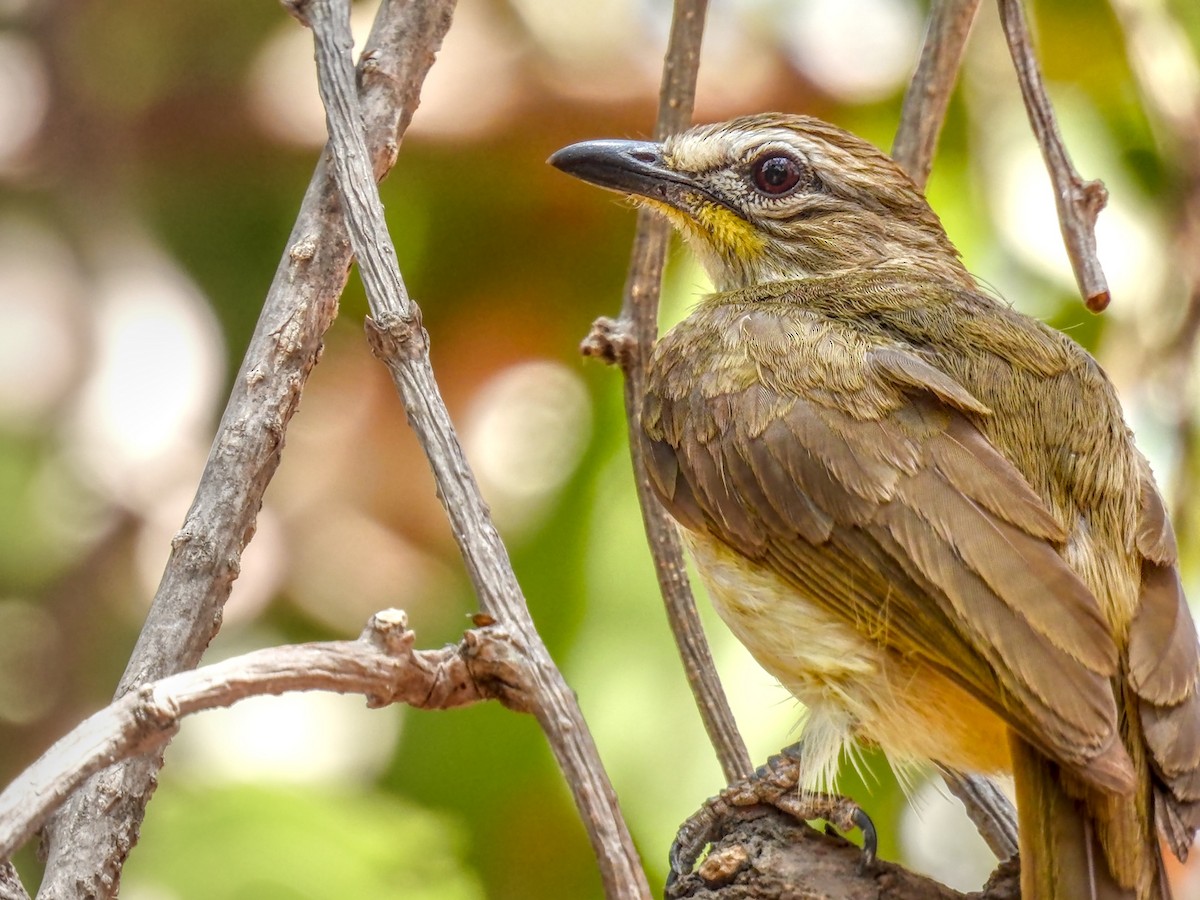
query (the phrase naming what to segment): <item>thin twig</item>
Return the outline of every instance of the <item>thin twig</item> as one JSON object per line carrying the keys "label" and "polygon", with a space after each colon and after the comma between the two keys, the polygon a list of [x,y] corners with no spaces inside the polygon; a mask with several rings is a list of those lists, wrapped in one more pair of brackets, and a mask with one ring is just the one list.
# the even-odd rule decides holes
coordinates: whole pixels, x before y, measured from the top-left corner
{"label": "thin twig", "polygon": [[981,0],[933,0],[920,59],[904,98],[901,116],[891,155],[921,189],[925,188],[930,172],[937,144],[963,57],[968,36]]}
{"label": "thin twig", "polygon": [[1032,128],[1036,136],[1055,190],[1055,198],[1065,246],[1081,292],[1089,309],[1096,313],[1105,309],[1110,301],[1109,289],[1097,255],[1095,237],[1096,218],[1107,202],[1107,192],[1100,180],[1085,181],[1072,164],[1062,140],[1033,49],[1021,0],[999,0],[1000,16]]}
{"label": "thin twig", "polygon": [[1018,852],[1016,812],[1010,800],[991,780],[981,776],[945,771],[942,776],[948,788],[963,804],[970,818],[981,836],[1000,862],[1013,858]]}
{"label": "thin twig", "polygon": [[31,765],[0,796],[0,859],[5,859],[29,839],[58,805],[90,775],[116,762],[164,746],[175,734],[183,717],[202,711],[229,707],[249,697],[315,690],[367,696],[369,706],[381,707],[397,701],[422,709],[451,709],[492,698],[518,708],[524,707],[523,650],[497,625],[468,631],[460,643],[435,650],[417,651],[404,612],[392,609],[374,615],[358,640],[317,643],[267,648],[140,686],[82,722]]}
{"label": "thin twig", "polygon": [[[639,424],[649,355],[655,341],[662,273],[671,230],[664,220],[644,210],[639,212],[620,318],[599,318],[580,348],[584,354],[620,364],[625,377],[624,396],[635,483],[651,554],[668,618],[698,709],[727,781],[731,782],[749,775],[753,767],[718,678],[687,577],[681,543],[675,525],[653,493],[641,453]],[[655,135],[658,140],[688,125],[694,105],[696,78],[707,0],[676,0],[672,25],[665,58]]]}
{"label": "thin twig", "polygon": [[[334,186],[323,162],[313,176],[230,397],[188,516],[172,543],[172,553],[140,637],[118,689],[118,696],[145,682],[194,666],[218,629],[223,605],[238,571],[241,552],[251,536],[263,494],[277,467],[286,429],[308,375],[319,356],[323,336],[335,316],[352,257]],[[136,838],[161,762],[161,750],[104,772],[75,794],[47,831],[48,864],[40,898],[111,897],[117,889],[122,864]],[[390,0],[382,5],[367,45],[372,77],[363,76],[364,111],[375,174],[381,178],[395,159],[398,144],[417,105],[420,87],[450,22],[453,0],[425,2]]]}
{"label": "thin twig", "polygon": [[387,365],[402,400],[410,424],[429,461],[455,537],[483,609],[510,628],[526,649],[530,690],[529,701],[562,770],[593,845],[608,898],[649,898],[649,887],[613,791],[575,697],[551,659],[534,626],[506,550],[497,533],[451,423],[430,366],[427,335],[422,326],[419,309],[408,296],[399,271],[375,182],[368,165],[350,55],[349,4],[346,0],[299,0],[292,7],[314,32],[319,88],[325,107],[332,148],[332,162],[372,317],[367,327],[374,351]]}

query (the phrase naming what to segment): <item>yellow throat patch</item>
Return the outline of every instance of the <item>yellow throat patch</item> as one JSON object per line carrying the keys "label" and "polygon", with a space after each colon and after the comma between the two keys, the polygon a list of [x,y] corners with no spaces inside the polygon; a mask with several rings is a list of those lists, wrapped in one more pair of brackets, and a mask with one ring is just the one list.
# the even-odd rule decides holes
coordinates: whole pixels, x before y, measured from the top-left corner
{"label": "yellow throat patch", "polygon": [[759,255],[764,247],[764,240],[747,221],[723,206],[698,197],[690,211],[685,212],[658,200],[639,198],[640,202],[662,214],[679,229],[705,241],[721,256],[746,261]]}

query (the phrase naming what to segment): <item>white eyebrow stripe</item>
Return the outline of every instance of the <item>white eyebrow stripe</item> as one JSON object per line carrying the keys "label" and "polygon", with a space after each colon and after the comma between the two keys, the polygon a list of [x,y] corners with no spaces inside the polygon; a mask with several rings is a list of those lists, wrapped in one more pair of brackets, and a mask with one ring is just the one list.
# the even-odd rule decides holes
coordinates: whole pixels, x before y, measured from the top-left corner
{"label": "white eyebrow stripe", "polygon": [[775,148],[797,152],[811,165],[818,168],[841,164],[840,154],[830,154],[830,145],[788,128],[777,127],[767,129],[726,131],[718,133],[703,128],[668,138],[665,147],[665,155],[669,165],[676,170],[702,174],[727,166],[750,161],[764,151]]}

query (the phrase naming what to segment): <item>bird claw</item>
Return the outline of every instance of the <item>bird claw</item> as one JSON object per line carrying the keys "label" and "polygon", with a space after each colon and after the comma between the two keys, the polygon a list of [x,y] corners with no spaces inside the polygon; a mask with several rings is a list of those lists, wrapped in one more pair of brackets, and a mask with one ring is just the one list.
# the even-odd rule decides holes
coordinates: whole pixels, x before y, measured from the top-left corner
{"label": "bird claw", "polygon": [[872,869],[877,857],[878,835],[873,822],[865,811],[852,801],[843,797],[830,796],[825,798],[835,803],[847,804],[850,808],[848,815],[839,818],[835,825],[831,817],[839,815],[837,811],[830,810],[828,815],[820,814],[813,817],[826,820],[825,834],[841,836],[841,833],[856,828],[861,832],[863,840],[862,851],[858,872],[862,874]]}
{"label": "bird claw", "polygon": [[865,811],[856,806],[853,815],[854,824],[859,829],[863,839],[862,857],[861,861],[863,870],[869,870],[874,864],[876,859],[878,846],[878,834],[873,822]]}
{"label": "bird claw", "polygon": [[731,824],[755,818],[763,814],[761,807],[772,806],[803,822],[820,818],[842,833],[858,828],[863,837],[861,868],[867,870],[875,863],[879,836],[872,820],[854,801],[841,796],[799,790],[802,746],[796,743],[773,756],[750,777],[736,782],[705,802],[700,809],[681,825],[669,855],[670,868],[668,887],[678,878],[691,873],[706,846],[718,840]]}

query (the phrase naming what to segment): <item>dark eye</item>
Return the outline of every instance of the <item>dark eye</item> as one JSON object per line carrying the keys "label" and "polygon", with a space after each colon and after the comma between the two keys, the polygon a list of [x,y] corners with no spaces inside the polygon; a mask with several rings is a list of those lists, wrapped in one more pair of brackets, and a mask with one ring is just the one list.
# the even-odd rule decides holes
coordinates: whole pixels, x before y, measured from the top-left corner
{"label": "dark eye", "polygon": [[801,181],[805,173],[805,167],[793,158],[782,155],[769,156],[758,159],[752,166],[752,176],[754,184],[758,190],[767,195],[778,196],[793,191]]}

